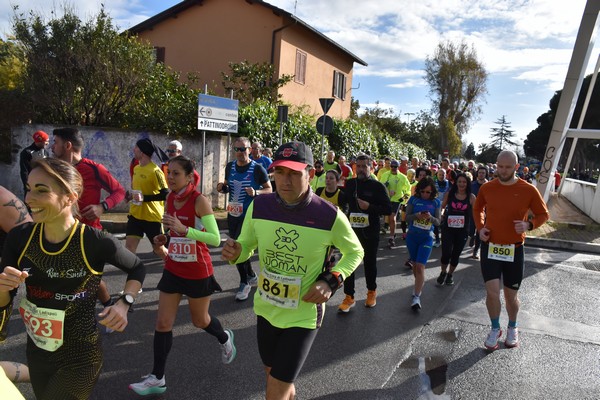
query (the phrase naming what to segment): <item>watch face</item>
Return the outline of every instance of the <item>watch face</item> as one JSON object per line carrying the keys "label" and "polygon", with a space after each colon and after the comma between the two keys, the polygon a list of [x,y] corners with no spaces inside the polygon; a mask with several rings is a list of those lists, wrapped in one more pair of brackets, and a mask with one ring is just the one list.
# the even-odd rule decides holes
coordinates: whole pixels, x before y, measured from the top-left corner
{"label": "watch face", "polygon": [[125,294],[123,297],[125,302],[130,305],[134,303],[135,300],[132,295],[128,294]]}

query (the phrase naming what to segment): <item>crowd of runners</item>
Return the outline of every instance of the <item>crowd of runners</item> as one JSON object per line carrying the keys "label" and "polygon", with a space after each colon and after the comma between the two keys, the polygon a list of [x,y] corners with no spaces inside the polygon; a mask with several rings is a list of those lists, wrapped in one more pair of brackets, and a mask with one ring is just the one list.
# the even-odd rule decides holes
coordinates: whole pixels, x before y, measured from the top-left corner
{"label": "crowd of runners", "polygon": [[[241,281],[234,299],[240,303],[252,298],[256,321],[258,350],[266,373],[266,399],[295,399],[295,382],[321,325],[326,303],[340,287],[345,294],[337,312],[349,313],[356,303],[355,271],[364,267],[367,309],[377,306],[377,255],[382,237],[392,251],[403,241],[410,256],[397,262],[413,270],[415,288],[406,303],[406,312],[417,312],[427,305],[420,302],[425,285],[425,268],[434,247],[441,247],[439,286],[453,285],[461,254],[468,243],[472,258],[480,261],[491,327],[483,346],[490,352],[498,348],[502,336],[500,292],[504,293],[508,318],[504,346],[518,347],[518,293],[523,277],[525,232],[543,224],[550,217],[545,203],[535,187],[517,175],[519,164],[515,153],[502,150],[495,164],[479,165],[472,161],[458,162],[386,157],[376,160],[362,153],[346,157],[329,150],[324,160],[314,158],[311,148],[300,142],[285,143],[274,151],[241,136],[232,142],[233,160],[225,166],[225,179],[214,188],[227,199],[229,237],[222,245],[221,258],[236,266]],[[156,255],[164,260],[153,344],[154,362],[148,374],[128,387],[141,396],[166,392],[165,366],[174,338],[173,329],[179,304],[186,297],[194,326],[214,336],[221,349],[223,363],[230,364],[236,359],[235,335],[210,312],[210,295],[221,289],[213,274],[213,266],[208,246],[221,247],[221,238],[210,202],[198,189],[199,178],[194,161],[184,156],[180,141],[171,141],[165,151],[148,139],[139,140],[134,147],[130,182],[117,182],[103,165],[82,157],[83,139],[78,129],[66,128],[53,130],[53,140],[43,131],[34,132],[34,143],[21,153],[21,175],[26,193],[24,201],[0,186],[0,224],[4,244],[0,266],[0,340],[11,340],[6,332],[13,309],[20,313],[27,332],[27,366],[5,360],[0,361],[0,391],[19,396],[12,383],[29,379],[38,399],[88,399],[103,367],[100,332],[122,332],[128,324],[128,311],[143,288],[145,265],[135,254],[140,241],[146,235]],[[130,202],[125,245],[101,229],[100,217],[123,200]],[[101,278],[107,262],[127,273],[127,284],[113,299]],[[258,251],[260,263],[253,268],[249,260]],[[15,304],[18,290],[26,292]],[[96,316],[97,301],[104,309]]]}

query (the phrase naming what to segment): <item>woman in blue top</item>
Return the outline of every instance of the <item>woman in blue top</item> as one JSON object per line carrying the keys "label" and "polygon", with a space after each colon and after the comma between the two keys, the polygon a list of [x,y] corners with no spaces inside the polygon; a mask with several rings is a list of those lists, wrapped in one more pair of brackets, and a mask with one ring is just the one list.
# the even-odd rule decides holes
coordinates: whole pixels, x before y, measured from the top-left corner
{"label": "woman in blue top", "polygon": [[409,224],[408,233],[406,242],[413,268],[413,273],[415,277],[415,283],[411,306],[415,310],[421,309],[420,297],[424,283],[425,265],[432,251],[433,239],[433,228],[440,225],[441,205],[440,200],[436,198],[437,194],[436,185],[431,177],[425,177],[419,181],[416,187],[414,195],[410,197],[406,209],[406,219]]}

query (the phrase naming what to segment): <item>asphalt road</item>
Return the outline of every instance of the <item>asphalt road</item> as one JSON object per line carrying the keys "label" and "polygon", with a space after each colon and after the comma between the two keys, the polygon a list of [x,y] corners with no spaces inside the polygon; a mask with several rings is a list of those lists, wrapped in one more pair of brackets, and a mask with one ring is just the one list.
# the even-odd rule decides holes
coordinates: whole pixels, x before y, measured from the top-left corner
{"label": "asphalt road", "polygon": [[[405,246],[392,250],[385,248],[382,236],[378,265],[378,305],[372,309],[365,308],[366,288],[360,266],[356,287],[358,304],[347,314],[338,314],[336,308],[344,296],[341,290],[330,300],[324,323],[296,384],[298,399],[513,399],[600,399],[600,270],[600,256],[529,247],[526,251],[526,277],[520,293],[522,304],[520,316],[521,346],[514,349],[501,348],[491,354],[484,351],[482,345],[489,328],[479,262],[468,258],[471,249],[466,248],[452,286],[437,287],[434,282],[439,273],[440,249],[435,249],[426,270],[426,285],[422,296],[423,310],[415,314],[409,307],[414,277],[404,265],[407,252]],[[191,324],[186,302],[182,302],[174,331],[174,341],[166,369],[167,392],[153,399],[264,399],[264,373],[256,345],[255,320],[251,300],[240,303],[233,300],[240,280],[236,269],[220,261],[220,249],[212,249],[216,277],[224,291],[212,296],[211,313],[218,316],[224,326],[234,329],[238,355],[231,365],[222,365],[217,341]],[[139,250],[149,267],[144,291],[139,297],[126,332],[104,335],[105,357],[103,371],[91,399],[115,400],[140,398],[127,387],[152,370],[152,348],[158,293],[155,288],[162,271],[161,264],[150,252],[146,240]],[[0,359],[25,362],[24,348],[25,336],[23,325],[14,314],[9,339],[0,346]],[[104,276],[113,294],[123,287],[124,274],[110,265]],[[18,384],[19,388],[29,400],[34,398],[29,384]],[[500,322],[505,328],[507,319],[504,309]]]}

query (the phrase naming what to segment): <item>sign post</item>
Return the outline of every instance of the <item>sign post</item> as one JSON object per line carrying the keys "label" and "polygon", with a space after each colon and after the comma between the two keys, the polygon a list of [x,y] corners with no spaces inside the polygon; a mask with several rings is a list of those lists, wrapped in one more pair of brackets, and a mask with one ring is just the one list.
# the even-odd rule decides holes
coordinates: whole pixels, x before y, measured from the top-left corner
{"label": "sign post", "polygon": [[[335,100],[335,98],[320,98],[319,100],[325,116],[320,117],[317,123],[317,131],[321,131],[322,135],[321,152],[321,157],[318,159],[322,159],[324,156],[324,138],[325,134],[330,134],[333,128],[333,121],[331,117],[327,116],[327,113],[331,107]],[[321,129],[318,128],[321,127]]]}

